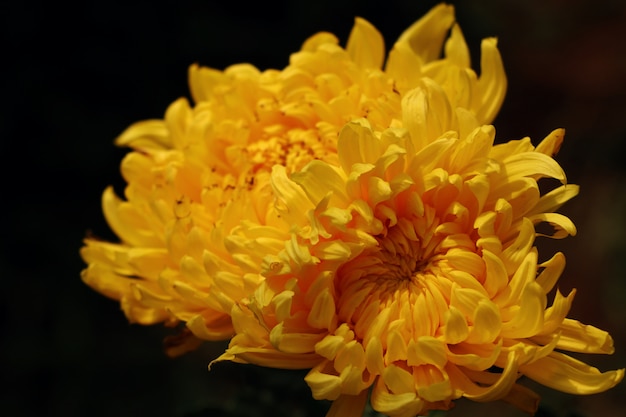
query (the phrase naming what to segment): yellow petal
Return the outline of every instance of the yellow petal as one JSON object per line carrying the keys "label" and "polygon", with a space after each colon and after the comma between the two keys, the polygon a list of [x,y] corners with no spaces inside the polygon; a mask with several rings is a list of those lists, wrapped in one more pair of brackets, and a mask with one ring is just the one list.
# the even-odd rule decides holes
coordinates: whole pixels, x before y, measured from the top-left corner
{"label": "yellow petal", "polygon": [[414,391],[401,394],[391,393],[387,388],[383,378],[379,377],[375,386],[372,391],[371,399],[372,407],[377,411],[389,415],[405,417],[412,417],[420,414],[425,409],[425,401],[418,397]]}
{"label": "yellow petal", "polygon": [[480,344],[493,342],[500,333],[502,322],[499,311],[495,304],[485,299],[479,301],[472,318],[473,324],[470,328],[470,333],[467,339],[468,343]]}
{"label": "yellow petal", "polygon": [[512,388],[517,378],[517,356],[514,352],[510,352],[503,370],[500,375],[494,373],[466,370],[465,374],[455,367],[449,369],[451,379],[458,383],[464,392],[463,396],[472,400],[480,402],[494,401],[503,398]]}
{"label": "yellow petal", "polygon": [[546,294],[551,291],[554,286],[557,282],[565,267],[565,256],[561,252],[557,252],[551,259],[539,265],[543,269],[536,279],[536,282],[541,285]]}
{"label": "yellow petal", "polygon": [[368,390],[364,390],[358,395],[340,395],[333,403],[325,417],[361,417],[363,414],[368,394]]}
{"label": "yellow petal", "polygon": [[466,320],[461,312],[452,305],[446,314],[446,320],[444,330],[444,340],[449,344],[456,344],[461,342],[466,339],[469,333],[469,329]]}
{"label": "yellow petal", "polygon": [[529,211],[527,215],[530,215],[548,212],[552,212],[558,209],[566,202],[579,194],[579,186],[572,184],[565,184],[543,195],[536,204],[534,208]]}
{"label": "yellow petal", "polygon": [[112,187],[107,187],[102,196],[102,205],[104,214],[108,224],[119,237],[126,243],[132,246],[141,247],[157,247],[162,245],[162,240],[158,239],[150,229],[145,218],[132,204],[123,201],[116,196]]}
{"label": "yellow petal", "polygon": [[553,304],[552,306],[545,311],[544,326],[539,335],[549,335],[551,336],[557,332],[557,328],[561,325],[569,312],[576,292],[576,290],[572,290],[565,298],[558,289],[557,289]]}
{"label": "yellow petal", "polygon": [[387,350],[385,358],[386,363],[391,363],[398,360],[402,361],[407,359],[407,345],[402,334],[396,330],[389,330],[387,337]]}
{"label": "yellow petal", "polygon": [[374,164],[380,157],[382,153],[381,141],[374,136],[371,126],[365,119],[359,119],[346,124],[341,130],[337,142],[338,153],[340,162],[344,172],[349,173],[353,170],[353,166],[358,163]]}
{"label": "yellow petal", "polygon": [[545,154],[549,156],[554,156],[559,150],[564,139],[565,129],[560,128],[553,131],[545,138],[544,138],[536,148],[535,151]]}
{"label": "yellow petal", "polygon": [[382,378],[385,383],[394,394],[403,394],[415,392],[415,383],[412,374],[401,368],[390,363],[383,372]]}
{"label": "yellow petal", "polygon": [[372,337],[369,341],[366,346],[365,354],[366,364],[367,370],[373,375],[380,375],[384,371],[383,348],[381,341],[378,337]]}
{"label": "yellow petal", "polygon": [[347,206],[348,199],[345,193],[345,187],[341,187],[345,182],[345,178],[341,176],[338,169],[330,165],[318,160],[314,160],[305,167],[302,171],[292,174],[291,179],[296,183],[301,186],[311,202],[316,205],[322,201],[327,195],[331,194],[331,198]]}
{"label": "yellow petal", "polygon": [[285,167],[280,165],[274,165],[272,168],[271,182],[273,191],[276,198],[276,206],[281,215],[285,217],[288,222],[292,224],[302,224],[306,218],[303,214],[314,208],[313,206],[300,186],[288,178]]}
{"label": "yellow petal", "polygon": [[481,75],[478,81],[478,86],[481,93],[482,101],[482,105],[476,115],[477,118],[481,124],[490,124],[495,118],[503,102],[507,87],[507,80],[500,54],[497,48],[497,42],[496,38],[487,38],[482,41],[481,46]]}
{"label": "yellow petal", "polygon": [[453,24],[450,36],[445,45],[445,56],[454,64],[461,68],[469,68],[470,64],[470,56],[469,51],[460,27],[458,24]]}
{"label": "yellow petal", "polygon": [[413,375],[417,389],[417,392],[420,397],[430,402],[434,402],[450,400],[452,396],[452,389],[449,378],[446,372],[437,367],[430,365],[426,365],[413,368]]}
{"label": "yellow petal", "polygon": [[326,361],[310,370],[304,379],[309,386],[315,399],[321,399],[334,400],[340,397],[341,391],[341,386],[342,382],[340,377],[337,375],[333,375],[320,371],[329,363]]}
{"label": "yellow petal", "polygon": [[330,329],[336,321],[336,309],[334,299],[329,290],[326,288],[317,296],[308,315],[307,322],[311,327],[323,329],[322,328]]}
{"label": "yellow petal", "polygon": [[490,298],[493,298],[508,285],[508,275],[505,266],[501,259],[490,251],[484,249],[482,252],[483,261],[485,262],[485,279],[484,286]]}
{"label": "yellow petal", "polygon": [[341,372],[348,367],[353,367],[357,368],[361,371],[365,369],[366,360],[365,356],[365,352],[361,344],[354,340],[352,340],[345,344],[344,348],[339,351],[335,359],[334,366],[337,371]]}
{"label": "yellow petal", "polygon": [[438,58],[440,54],[444,40],[448,33],[448,31],[454,21],[454,6],[443,4],[439,4],[431,9],[428,13],[404,31],[398,39],[394,47],[398,45],[407,44],[415,54],[419,56],[424,63],[432,61]]}
{"label": "yellow petal", "polygon": [[559,239],[569,236],[575,236],[577,232],[575,225],[569,218],[559,213],[542,213],[527,217],[535,224],[543,222],[549,223],[556,230],[551,234],[537,233],[537,236],[541,236]]}
{"label": "yellow petal", "polygon": [[580,395],[584,395],[597,393],[605,391],[613,387],[623,379],[624,373],[624,369],[609,371],[602,373],[597,369],[561,353],[553,352],[548,356],[526,365],[520,366],[520,371],[530,378],[544,385],[563,392]]}
{"label": "yellow petal", "polygon": [[554,178],[564,183],[566,179],[565,173],[556,161],[550,157],[544,154],[535,152],[527,152],[513,155],[511,155],[502,162],[506,168],[507,175],[512,179],[518,177],[525,177],[536,176]]}
{"label": "yellow petal", "polygon": [[407,93],[402,100],[402,115],[403,123],[410,133],[412,141],[416,150],[420,150],[432,142],[441,137],[442,134],[454,128],[453,119],[454,114],[444,90],[437,84],[433,81],[426,78],[421,81],[421,85]]}
{"label": "yellow petal", "polygon": [[535,336],[543,327],[544,311],[546,307],[546,297],[541,286],[535,282],[531,282],[523,289],[519,303],[520,307],[511,321],[503,323],[501,333],[502,337],[509,338],[520,338]]}
{"label": "yellow petal", "polygon": [[[519,270],[523,262],[533,262],[533,261],[527,257],[532,256],[535,264],[531,267],[536,267],[536,259],[537,255],[535,251],[530,251],[534,241],[535,235],[534,227],[531,221],[527,218],[523,218],[522,223],[520,227],[519,234],[515,239],[502,253],[501,257],[504,262],[508,274],[515,274],[514,279],[513,283],[517,282],[515,276],[524,277],[528,282],[528,265],[524,266],[525,270]],[[522,289],[519,286],[517,290]]]}
{"label": "yellow petal", "polygon": [[408,359],[407,364],[410,366],[417,366],[425,364],[429,364],[434,365],[440,368],[443,368],[447,361],[446,349],[444,342],[431,336],[420,336],[414,343],[413,339],[409,342],[408,349]]}
{"label": "yellow petal", "polygon": [[88,265],[88,267],[81,272],[81,278],[83,282],[105,296],[119,301],[123,296],[130,294],[130,284],[136,280],[127,277],[121,276],[110,269],[96,263]]}
{"label": "yellow petal", "polygon": [[476,344],[465,342],[455,345],[449,345],[447,351],[448,361],[462,367],[467,370],[482,371],[489,368],[495,364],[502,350],[500,344],[487,343],[485,344]]}
{"label": "yellow petal", "polygon": [[226,313],[216,317],[208,323],[204,317],[198,314],[187,321],[186,325],[189,330],[197,337],[204,340],[217,341],[224,340],[230,337],[234,332],[230,318]]}
{"label": "yellow petal", "polygon": [[129,127],[115,140],[115,144],[119,146],[128,146],[137,149],[145,150],[150,149],[168,149],[172,147],[171,139],[166,125],[163,120],[156,120],[148,120],[135,123]]}
{"label": "yellow petal", "polygon": [[211,68],[201,67],[197,64],[192,64],[188,70],[188,76],[191,95],[195,103],[199,103],[210,99],[213,95],[213,88],[220,83],[224,83],[226,78],[222,72]]}
{"label": "yellow petal", "polygon": [[594,326],[583,324],[576,320],[565,318],[556,331],[560,336],[557,344],[557,348],[574,352],[612,354],[614,353],[613,339],[606,331],[599,329]]}
{"label": "yellow petal", "polygon": [[329,44],[334,45],[338,44],[338,40],[336,36],[330,33],[326,32],[320,32],[308,38],[303,44],[301,48],[302,51],[312,52],[322,45]]}
{"label": "yellow petal", "polygon": [[370,23],[364,19],[357,17],[351,32],[347,43],[346,50],[354,62],[359,66],[363,68],[374,68],[381,69],[384,58],[384,41],[379,31]]}

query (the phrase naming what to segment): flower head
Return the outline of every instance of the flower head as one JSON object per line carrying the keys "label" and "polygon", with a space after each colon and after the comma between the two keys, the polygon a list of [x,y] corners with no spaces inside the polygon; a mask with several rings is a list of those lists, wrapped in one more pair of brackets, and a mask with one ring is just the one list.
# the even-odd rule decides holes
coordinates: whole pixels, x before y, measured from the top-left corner
{"label": "flower head", "polygon": [[[562,253],[541,261],[534,242],[537,236],[560,238],[576,233],[573,222],[555,211],[578,193],[554,158],[565,132],[557,128],[535,147],[528,138],[495,145],[495,129],[490,125],[502,102],[507,85],[495,39],[483,40],[480,78],[470,67],[468,50],[450,6],[438,5],[397,40],[383,68],[384,50],[381,35],[366,21],[358,18],[344,50],[333,35],[322,32],[308,39],[286,69],[261,71],[245,63],[219,71],[192,65],[189,75],[194,107],[182,98],[169,106],[164,119],[135,123],[116,142],[133,148],[121,165],[127,184],[124,201],[107,188],[103,196],[104,214],[122,243],[87,240],[81,254],[89,265],[82,275],[86,284],[119,301],[128,318],[141,324],[184,322],[188,331],[170,347],[173,354],[195,347],[199,340],[231,339],[229,348],[219,359],[273,367],[309,369],[306,380],[315,398],[335,401],[328,416],[360,416],[369,391],[373,408],[391,416],[413,416],[434,409],[448,409],[458,397],[482,401],[504,399],[529,412],[536,407],[537,396],[515,382],[522,374],[561,391],[584,394],[607,390],[623,378],[623,369],[603,373],[561,352],[612,353],[612,339],[606,332],[567,318],[574,295],[557,293],[549,307],[547,298],[566,265]],[[548,193],[541,193],[538,182],[545,177],[561,184]],[[551,225],[552,232],[538,233],[538,224]]]}
{"label": "flower head", "polygon": [[[440,5],[408,29],[396,43],[383,69],[384,43],[376,28],[358,17],[345,49],[339,46],[334,34],[319,33],[306,40],[285,69],[260,71],[249,64],[234,65],[223,71],[191,65],[188,76],[195,106],[181,98],[169,106],[163,120],[148,120],[131,125],[117,140],[116,144],[133,148],[120,166],[127,186],[122,200],[108,187],[101,199],[106,220],[122,242],[115,244],[88,238],[81,253],[89,267],[81,274],[86,284],[119,302],[129,320],[143,324],[184,322],[194,336],[205,340],[228,339],[233,333],[230,316],[232,306],[249,295],[263,279],[256,270],[250,270],[251,260],[233,256],[231,249],[239,224],[246,221],[265,225],[271,223],[275,212],[269,175],[274,165],[283,166],[288,174],[298,171],[315,159],[338,167],[337,140],[339,130],[348,122],[364,116],[376,131],[402,125],[402,102],[424,78],[439,84],[452,108],[459,107],[482,123],[490,123],[502,103],[507,83],[494,38],[483,41],[480,78],[470,67],[469,52],[450,6]],[[257,246],[256,259],[267,249],[263,240]],[[440,57],[445,40],[445,55]]]}
{"label": "flower head", "polygon": [[[534,243],[537,223],[553,225],[553,239],[576,233],[572,221],[554,211],[579,191],[576,186],[567,184],[564,172],[551,156],[563,141],[563,129],[553,131],[535,148],[527,138],[494,146],[494,127],[480,125],[463,111],[451,112],[444,92],[436,83],[425,81],[403,100],[403,127],[375,131],[367,120],[352,121],[342,129],[338,141],[339,166],[316,160],[289,176],[283,166],[275,166],[271,176],[280,217],[292,227],[282,229],[284,246],[273,245],[257,268],[265,278],[252,298],[232,309],[236,334],[221,359],[285,368],[311,368],[306,378],[315,398],[335,401],[329,415],[360,415],[369,388],[373,409],[391,416],[413,416],[434,409],[449,409],[453,400],[463,396],[477,401],[508,400],[524,410],[534,411],[538,397],[515,382],[522,375],[562,391],[584,395],[609,389],[623,378],[623,370],[603,373],[558,351],[613,353],[612,338],[605,332],[566,317],[576,292],[564,296],[558,290],[550,308],[546,299],[565,266],[564,256],[559,253],[540,263]],[[244,224],[237,230],[241,242],[232,251],[241,256],[249,255],[248,242],[255,240],[256,227]],[[563,184],[541,196],[537,180],[552,177]],[[433,123],[434,116],[447,122]]]}

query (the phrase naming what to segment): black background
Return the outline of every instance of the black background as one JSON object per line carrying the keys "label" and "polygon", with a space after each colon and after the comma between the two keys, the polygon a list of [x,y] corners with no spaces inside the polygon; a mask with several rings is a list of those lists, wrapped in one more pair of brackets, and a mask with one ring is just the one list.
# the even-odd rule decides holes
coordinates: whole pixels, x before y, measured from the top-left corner
{"label": "black background", "polygon": [[[437,2],[429,1],[316,1],[216,2],[195,0],[176,2],[4,2],[0,7],[2,110],[0,114],[3,249],[0,254],[1,364],[0,414],[14,416],[323,416],[328,404],[311,400],[301,372],[272,371],[250,366],[219,363],[208,373],[205,366],[225,348],[223,343],[206,344],[198,351],[178,359],[167,359],[160,344],[168,329],[129,325],[116,304],[84,286],[78,276],[84,266],[77,252],[87,232],[113,240],[100,211],[100,195],[108,184],[124,189],[118,167],[125,150],[113,147],[112,140],[133,121],[161,117],[169,103],[187,94],[187,67],[194,62],[220,69],[234,63],[250,62],[261,69],[282,68],[307,37],[323,29],[337,34],[344,46],[355,15],[365,17],[381,30],[389,48],[400,33]],[[556,242],[540,242],[543,258],[557,250],[564,250],[569,263],[559,285],[563,292],[579,288],[570,316],[611,331],[616,341],[616,355],[584,358],[604,370],[626,366],[626,168],[626,53],[622,42],[626,39],[626,7],[622,1],[496,1],[456,1],[457,17],[478,64],[480,38],[497,35],[509,79],[508,97],[495,124],[500,141],[530,136],[536,143],[555,127],[567,128],[566,141],[558,157],[571,182],[581,184],[581,194],[561,210],[577,223],[579,236]],[[544,400],[540,414],[559,416],[622,416],[626,391],[624,383],[610,392],[590,397],[577,397],[541,389]],[[449,416],[521,414],[502,404],[476,405],[462,400]]]}

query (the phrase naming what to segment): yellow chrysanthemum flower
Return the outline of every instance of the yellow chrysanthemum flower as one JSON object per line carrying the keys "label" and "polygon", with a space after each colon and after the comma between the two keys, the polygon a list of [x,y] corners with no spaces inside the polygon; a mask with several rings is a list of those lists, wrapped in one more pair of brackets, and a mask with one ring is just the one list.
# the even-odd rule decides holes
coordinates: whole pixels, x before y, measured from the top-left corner
{"label": "yellow chrysanthemum flower", "polygon": [[[481,124],[464,109],[453,110],[442,87],[426,79],[402,100],[402,126],[378,131],[364,118],[344,126],[338,138],[339,167],[317,159],[289,176],[284,166],[274,166],[271,179],[281,222],[262,225],[243,222],[233,233],[232,255],[252,260],[249,271],[260,271],[265,279],[250,300],[232,308],[236,333],[226,353],[218,359],[284,368],[311,368],[306,378],[315,398],[335,401],[328,416],[361,416],[370,387],[372,408],[390,416],[416,416],[433,409],[450,409],[453,400],[462,397],[478,401],[506,400],[527,411],[535,411],[537,395],[515,383],[521,374],[560,391],[586,395],[609,389],[623,378],[623,369],[604,373],[559,351],[613,353],[612,339],[606,332],[566,317],[575,293],[564,296],[558,290],[550,308],[546,299],[565,266],[564,256],[559,253],[540,263],[534,243],[538,223],[553,225],[551,237],[560,238],[576,232],[570,219],[553,211],[579,192],[577,186],[567,184],[564,172],[551,156],[560,146],[564,132],[556,129],[535,148],[527,138],[494,146],[495,128]],[[541,196],[537,182],[541,178],[557,179],[563,185]],[[254,250],[260,235],[272,239],[262,259]]]}
{"label": "yellow chrysanthemum flower", "polygon": [[[119,301],[129,320],[144,324],[184,322],[189,332],[170,346],[172,354],[196,347],[198,340],[232,339],[228,351],[218,359],[253,363],[271,367],[311,369],[306,378],[315,398],[334,400],[329,416],[360,416],[369,391],[374,409],[392,416],[412,416],[433,409],[448,409],[455,398],[466,397],[480,402],[503,398],[528,411],[536,405],[536,395],[515,383],[520,374],[562,391],[584,394],[607,390],[623,378],[623,369],[603,373],[558,351],[612,353],[612,340],[606,332],[566,318],[575,292],[562,296],[558,291],[550,308],[546,299],[565,266],[562,253],[541,262],[534,244],[540,222],[554,226],[550,237],[560,238],[576,232],[571,220],[555,211],[578,192],[552,157],[562,142],[563,130],[554,131],[535,148],[527,138],[494,146],[495,130],[490,125],[502,102],[507,84],[495,39],[483,40],[480,77],[469,67],[469,54],[451,6],[438,5],[398,39],[383,69],[384,51],[381,35],[367,22],[358,18],[344,50],[332,34],[320,33],[307,40],[285,70],[260,71],[249,65],[237,65],[221,71],[191,66],[189,76],[194,107],[182,98],[171,105],[163,119],[135,123],[116,142],[133,149],[121,164],[127,184],[124,201],[107,188],[103,196],[103,213],[122,243],[107,243],[88,238],[81,253],[88,265],[82,276],[87,285]],[[563,184],[542,196],[537,183],[540,178],[556,179]]]}
{"label": "yellow chrysanthemum flower", "polygon": [[[282,70],[261,71],[245,63],[220,71],[192,65],[188,74],[195,107],[182,98],[169,106],[164,119],[135,123],[118,138],[116,144],[133,148],[122,163],[122,174],[128,184],[123,201],[109,188],[103,193],[103,213],[122,243],[110,243],[88,238],[81,253],[88,266],[82,275],[84,281],[96,290],[119,301],[129,320],[143,324],[184,322],[196,337],[207,340],[228,339],[234,331],[229,315],[232,307],[254,290],[263,278],[255,271],[248,271],[249,260],[232,255],[232,232],[243,220],[266,225],[274,213],[269,174],[275,164],[285,167],[287,173],[296,172],[315,159],[337,166],[337,133],[348,122],[364,116],[376,131],[403,124],[401,103],[424,78],[439,84],[453,108],[463,108],[483,125],[492,121],[502,102],[507,85],[495,39],[483,40],[480,77],[470,68],[469,53],[451,6],[439,5],[408,29],[395,44],[383,69],[384,41],[375,28],[363,19],[357,19],[345,49],[341,48],[332,34],[320,33],[307,40],[300,51],[291,56],[290,65]],[[262,240],[255,258],[267,250]],[[445,41],[445,56],[440,56]]]}

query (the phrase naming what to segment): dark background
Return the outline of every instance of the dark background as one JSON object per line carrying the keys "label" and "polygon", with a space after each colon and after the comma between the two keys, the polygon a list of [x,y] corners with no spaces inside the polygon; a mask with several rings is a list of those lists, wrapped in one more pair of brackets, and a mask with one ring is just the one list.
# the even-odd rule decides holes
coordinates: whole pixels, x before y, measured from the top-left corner
{"label": "dark background", "polygon": [[[3,229],[0,259],[0,376],[0,414],[10,416],[323,416],[328,404],[311,400],[301,372],[271,371],[251,366],[218,364],[208,373],[205,366],[223,350],[224,344],[210,344],[182,358],[167,359],[160,344],[169,329],[129,325],[116,304],[84,286],[78,275],[84,266],[77,252],[87,231],[114,240],[100,213],[100,194],[109,183],[123,189],[118,167],[125,150],[113,147],[112,140],[134,121],[162,116],[168,104],[187,93],[187,67],[194,62],[221,69],[233,63],[251,62],[261,69],[282,68],[307,37],[323,29],[337,34],[344,46],[355,15],[365,17],[381,30],[389,47],[406,27],[425,13],[435,1],[317,1],[215,2],[194,0],[175,2],[5,2],[0,6],[1,60],[1,93],[0,132]],[[458,19],[478,64],[480,38],[497,35],[509,79],[509,94],[495,124],[500,141],[529,136],[537,143],[556,126],[567,128],[566,140],[558,158],[572,182],[582,186],[580,195],[561,210],[575,221],[580,234],[564,241],[541,243],[544,259],[555,250],[564,250],[569,263],[559,285],[563,293],[578,287],[577,298],[570,316],[610,331],[616,341],[616,354],[610,357],[588,356],[583,359],[605,370],[626,366],[626,146],[626,48],[626,4],[620,0],[479,1],[455,1]],[[622,416],[626,387],[625,383],[606,393],[583,398],[540,389],[544,399],[539,416]],[[448,416],[521,414],[506,405],[462,402]]]}

